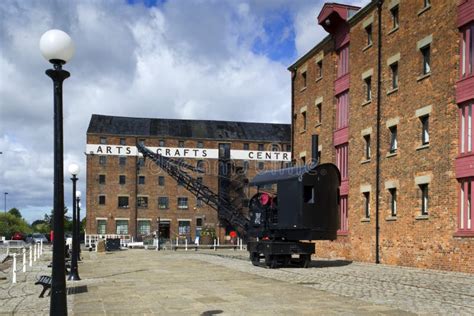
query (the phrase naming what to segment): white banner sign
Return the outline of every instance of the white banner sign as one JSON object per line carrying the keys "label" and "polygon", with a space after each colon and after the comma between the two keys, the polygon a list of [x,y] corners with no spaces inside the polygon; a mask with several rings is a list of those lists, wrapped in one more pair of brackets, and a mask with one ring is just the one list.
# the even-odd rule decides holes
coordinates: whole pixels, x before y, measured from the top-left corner
{"label": "white banner sign", "polygon": [[[183,148],[161,147],[146,147],[150,150],[166,157],[181,158],[210,159],[218,159],[219,149],[199,148]],[[291,152],[265,151],[232,150],[231,150],[231,159],[240,160],[250,160],[273,161],[291,161]],[[86,144],[86,154],[107,155],[136,156],[139,154],[137,148],[133,146],[109,145],[95,144]]]}
{"label": "white banner sign", "polygon": [[259,151],[237,150],[231,150],[231,159],[242,160],[252,160],[275,161],[291,161],[291,152],[267,151]]}
{"label": "white banner sign", "polygon": [[[182,148],[160,147],[146,147],[150,150],[166,157],[183,158],[190,158],[203,159],[207,158],[216,159],[218,158],[218,149],[190,148]],[[91,144],[87,144],[86,149],[86,154],[109,155],[136,156],[138,155],[138,149],[134,146],[106,145]]]}

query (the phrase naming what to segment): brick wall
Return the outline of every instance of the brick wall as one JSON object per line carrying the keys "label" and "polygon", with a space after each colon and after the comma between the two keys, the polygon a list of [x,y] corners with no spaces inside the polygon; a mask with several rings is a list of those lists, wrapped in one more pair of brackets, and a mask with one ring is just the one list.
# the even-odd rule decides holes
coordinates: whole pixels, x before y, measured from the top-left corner
{"label": "brick wall", "polygon": [[[393,1],[385,1],[382,10],[382,61],[381,115],[380,206],[380,259],[382,263],[457,271],[474,272],[474,239],[455,237],[457,227],[458,183],[455,176],[454,163],[458,153],[458,116],[455,98],[455,84],[459,76],[459,33],[457,27],[457,5],[455,1],[433,2],[430,8],[423,9],[423,0],[399,1],[399,27],[394,31],[390,11]],[[377,8],[373,7],[351,21],[350,42],[349,184],[349,236],[340,236],[335,242],[317,242],[317,256],[375,262],[375,225],[377,68],[378,23]],[[301,80],[295,82],[295,114],[299,114],[299,109],[321,93],[316,87],[307,86],[306,92],[301,92]],[[422,56],[416,44],[431,35],[431,75],[422,77]],[[327,146],[323,150],[323,161],[335,161],[333,155],[325,155],[325,149],[333,147],[331,137],[334,126],[322,125],[320,129],[313,129]],[[421,194],[417,183],[430,178],[428,216],[421,216]],[[308,137],[295,128],[295,156],[299,151],[310,150]],[[420,114],[429,114],[429,145],[422,147]],[[390,132],[387,126],[397,122],[398,148],[395,156],[389,153]],[[370,188],[371,219],[364,219],[364,200],[360,187]],[[393,91],[391,84],[391,70],[388,63],[398,59],[399,88]],[[367,102],[363,76],[372,68],[372,102]],[[368,162],[364,157],[364,140],[361,133],[371,131],[371,158]],[[397,187],[397,217],[391,216],[390,196],[388,188]],[[372,47],[367,47],[367,34],[363,26],[372,18],[373,42]],[[324,88],[330,95],[333,84],[330,80]],[[301,63],[311,65],[311,58]]]}

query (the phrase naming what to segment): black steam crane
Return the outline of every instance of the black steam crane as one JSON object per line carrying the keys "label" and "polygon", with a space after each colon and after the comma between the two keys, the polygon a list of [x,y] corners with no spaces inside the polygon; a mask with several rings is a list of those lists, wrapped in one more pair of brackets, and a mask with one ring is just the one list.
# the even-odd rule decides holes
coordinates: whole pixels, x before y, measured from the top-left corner
{"label": "black steam crane", "polygon": [[[226,198],[215,193],[201,182],[186,173],[183,169],[187,169],[194,172],[202,171],[179,160],[163,156],[150,150],[141,144],[137,144],[138,151],[146,158],[150,159],[193,194],[218,212],[219,217],[236,229],[247,241],[247,247],[252,263],[257,266],[263,258],[267,267],[274,268],[280,265],[297,264],[303,267],[308,267],[311,260],[311,254],[315,253],[315,245],[312,240],[333,240],[337,238],[337,231],[339,227],[339,214],[338,210],[340,175],[338,168],[332,164],[320,164],[316,162],[302,167],[296,167],[267,171],[256,176],[249,184],[258,186],[258,191],[249,201],[249,219]],[[313,158],[317,153],[317,136],[313,138]]]}

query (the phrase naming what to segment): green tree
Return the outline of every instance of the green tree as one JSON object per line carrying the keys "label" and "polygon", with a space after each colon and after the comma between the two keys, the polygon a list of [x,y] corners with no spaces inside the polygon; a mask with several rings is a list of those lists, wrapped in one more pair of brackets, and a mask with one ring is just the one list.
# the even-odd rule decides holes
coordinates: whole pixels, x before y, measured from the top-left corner
{"label": "green tree", "polygon": [[28,234],[32,232],[31,228],[25,220],[14,215],[9,213],[0,213],[0,235],[5,237],[9,240],[15,232],[19,232],[24,234]]}
{"label": "green tree", "polygon": [[[52,228],[54,227],[53,223],[54,217],[54,209],[52,209],[49,215],[44,213],[44,217],[42,221],[46,225],[40,227],[40,229],[44,230],[48,230],[46,231],[37,231],[45,233],[49,232],[54,229]],[[64,231],[67,232],[72,232],[72,218],[66,215],[65,214],[67,213],[68,209],[66,206],[64,209]],[[38,220],[34,222],[34,223],[38,221],[42,220]]]}
{"label": "green tree", "polygon": [[19,218],[22,218],[21,212],[16,208],[12,208],[7,212],[10,214],[15,216]]}
{"label": "green tree", "polygon": [[36,220],[31,224],[31,228],[32,228],[34,232],[38,232],[40,233],[47,234],[51,231],[51,227],[48,221],[44,220]]}

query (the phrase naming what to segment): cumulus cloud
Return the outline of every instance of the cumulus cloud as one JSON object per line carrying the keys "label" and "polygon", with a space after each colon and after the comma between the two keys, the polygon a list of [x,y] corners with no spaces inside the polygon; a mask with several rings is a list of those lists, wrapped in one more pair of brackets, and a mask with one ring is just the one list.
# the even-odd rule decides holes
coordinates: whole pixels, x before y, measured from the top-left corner
{"label": "cumulus cloud", "polygon": [[[141,4],[128,5],[126,1],[5,0],[0,8],[0,142],[0,190],[8,193],[8,208],[17,206],[30,221],[39,218],[51,209],[53,180],[53,131],[52,82],[43,74],[48,65],[41,56],[38,47],[39,38],[49,28],[59,28],[69,33],[76,44],[76,54],[65,67],[73,75],[64,82],[64,121],[65,171],[70,162],[78,162],[83,171],[78,188],[85,190],[85,160],[84,151],[87,126],[92,113],[129,116],[279,122],[289,123],[290,117],[290,84],[287,61],[303,54],[325,35],[316,24],[316,15],[321,6],[321,1],[248,0],[244,1],[167,1],[154,7],[147,7]],[[293,44],[282,47],[281,58],[274,58],[270,51],[274,46],[256,49],[255,42],[267,45],[283,42]],[[66,204],[70,205],[70,179],[65,175]],[[270,31],[268,25],[281,16],[285,17]]]}

